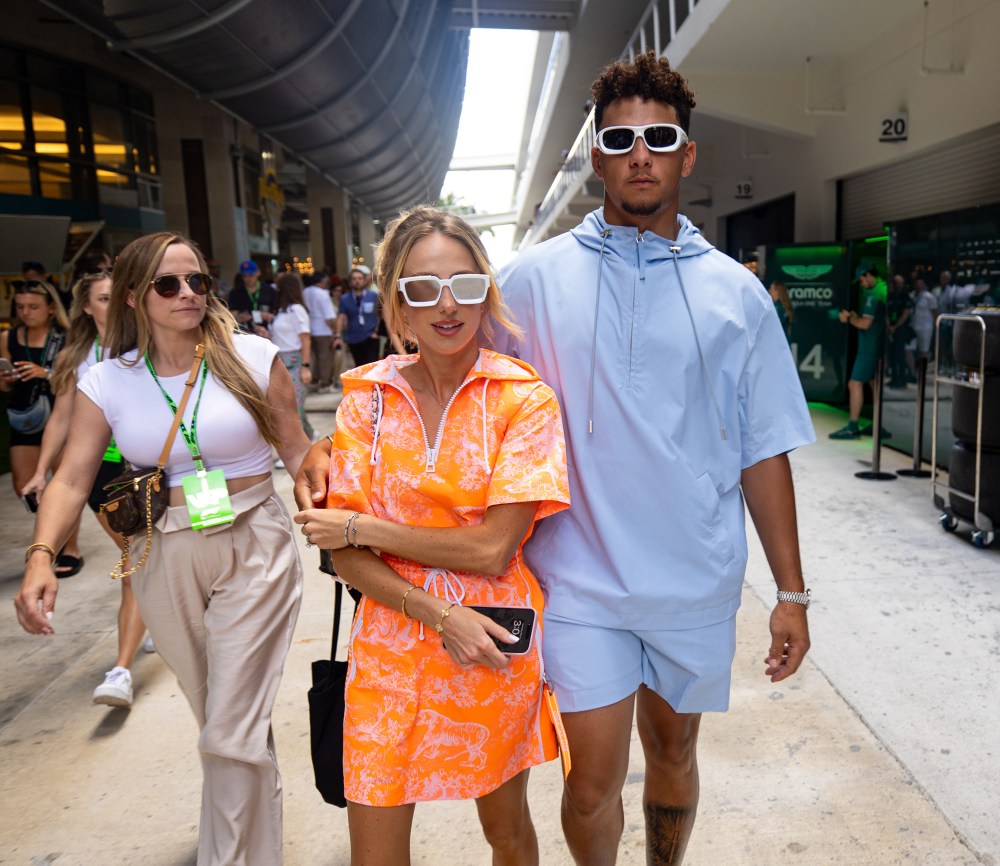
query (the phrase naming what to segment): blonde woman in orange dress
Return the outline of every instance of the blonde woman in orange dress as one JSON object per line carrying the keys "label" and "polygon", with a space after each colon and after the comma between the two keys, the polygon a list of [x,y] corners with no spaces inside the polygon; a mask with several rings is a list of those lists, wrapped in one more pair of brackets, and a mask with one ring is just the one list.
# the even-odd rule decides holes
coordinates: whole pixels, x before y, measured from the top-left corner
{"label": "blonde woman in orange dress", "polygon": [[[420,354],[397,356],[344,373],[344,395],[333,440],[327,509],[308,509],[295,516],[309,542],[333,550],[338,575],[364,594],[352,629],[346,700],[344,770],[354,866],[409,864],[409,839],[416,801],[473,798],[496,865],[538,864],[538,847],[526,800],[528,769],[558,755],[553,718],[543,697],[542,593],[520,552],[536,521],[569,506],[561,416],[555,395],[527,364],[479,347],[478,334],[494,324],[512,329],[478,234],[458,216],[419,206],[392,223],[378,252],[378,281],[389,330],[420,345]],[[505,655],[494,640],[507,647],[515,637],[470,605],[533,608],[537,618],[533,641],[526,655]]]}

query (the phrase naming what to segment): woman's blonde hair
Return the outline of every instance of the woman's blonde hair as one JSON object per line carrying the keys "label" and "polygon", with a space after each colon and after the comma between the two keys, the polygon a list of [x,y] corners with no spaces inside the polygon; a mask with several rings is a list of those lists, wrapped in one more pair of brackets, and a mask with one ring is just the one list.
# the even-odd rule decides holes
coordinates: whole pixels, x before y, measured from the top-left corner
{"label": "woman's blonde hair", "polygon": [[98,332],[94,319],[85,309],[90,300],[90,294],[94,286],[106,280],[111,282],[111,274],[107,272],[97,272],[82,276],[73,286],[67,338],[65,345],[56,357],[50,380],[51,390],[57,395],[75,386],[76,370],[93,348]]}
{"label": "woman's blonde hair", "polygon": [[518,338],[523,332],[514,322],[511,314],[502,297],[480,236],[467,222],[457,215],[427,205],[419,205],[403,212],[388,225],[384,238],[376,249],[376,282],[379,288],[382,311],[388,331],[403,341],[407,340],[405,320],[405,303],[398,289],[398,282],[411,249],[417,241],[435,234],[440,234],[461,243],[471,254],[480,272],[491,276],[481,327],[486,337],[491,337],[494,322]]}
{"label": "woman's blonde hair", "polygon": [[[138,364],[152,345],[152,333],[144,307],[144,300],[167,249],[174,244],[183,244],[192,251],[202,272],[207,273],[206,262],[195,244],[183,236],[168,232],[161,232],[139,238],[126,246],[115,262],[106,334],[108,357],[119,358],[135,348],[138,356],[129,365]],[[264,394],[236,351],[232,337],[237,328],[235,319],[221,300],[210,290],[205,296],[206,312],[201,324],[207,368],[252,416],[263,437],[274,446],[280,445],[276,424]]]}
{"label": "woman's blonde hair", "polygon": [[[53,307],[52,317],[59,326],[64,330],[69,327],[69,321],[63,304],[54,286],[46,280],[28,280],[26,281],[14,281],[20,283],[14,290],[14,295],[21,294],[32,294],[44,296],[48,299],[48,303]],[[20,327],[25,324],[19,318],[15,318],[14,327]]]}

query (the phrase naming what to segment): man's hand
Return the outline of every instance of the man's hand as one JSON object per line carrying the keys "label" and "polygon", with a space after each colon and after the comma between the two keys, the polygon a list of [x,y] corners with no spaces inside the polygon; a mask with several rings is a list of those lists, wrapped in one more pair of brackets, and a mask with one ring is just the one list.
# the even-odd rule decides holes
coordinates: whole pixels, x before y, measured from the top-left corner
{"label": "man's hand", "polygon": [[331,443],[328,437],[324,437],[313,444],[302,460],[296,478],[293,490],[295,500],[300,510],[305,510],[325,505],[328,489],[328,477],[330,466],[330,455]]}
{"label": "man's hand", "polygon": [[765,675],[770,677],[772,684],[786,679],[797,671],[810,646],[805,606],[794,602],[778,602],[771,614],[770,620],[771,642],[765,663],[767,667]]}

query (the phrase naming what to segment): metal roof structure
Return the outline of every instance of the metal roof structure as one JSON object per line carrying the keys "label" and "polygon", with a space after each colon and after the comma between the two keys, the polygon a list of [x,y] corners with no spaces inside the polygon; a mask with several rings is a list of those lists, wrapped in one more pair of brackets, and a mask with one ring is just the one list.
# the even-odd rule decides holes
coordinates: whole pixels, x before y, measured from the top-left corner
{"label": "metal roof structure", "polygon": [[[42,0],[49,7],[100,36],[112,51],[128,53],[259,130],[357,198],[374,216],[388,215],[413,202],[437,198],[453,151],[463,101],[469,42],[468,21],[494,9],[514,25],[528,26],[531,3],[494,2],[456,11],[452,0],[170,0]],[[573,1],[548,3],[550,16],[576,5]]]}

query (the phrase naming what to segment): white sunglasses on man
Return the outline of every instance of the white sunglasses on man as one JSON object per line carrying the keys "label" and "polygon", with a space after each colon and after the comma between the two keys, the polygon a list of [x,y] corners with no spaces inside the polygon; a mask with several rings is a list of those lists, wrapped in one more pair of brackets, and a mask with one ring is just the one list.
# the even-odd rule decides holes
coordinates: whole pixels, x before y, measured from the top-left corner
{"label": "white sunglasses on man", "polygon": [[689,141],[688,136],[680,126],[666,123],[629,126],[625,125],[605,127],[597,133],[596,144],[601,152],[608,155],[619,155],[629,153],[641,135],[649,151],[657,153],[666,153],[676,151]]}
{"label": "white sunglasses on man", "polygon": [[459,304],[470,305],[483,303],[486,299],[492,277],[485,274],[459,274],[443,280],[435,276],[425,275],[402,278],[398,279],[398,288],[408,305],[412,307],[425,307],[437,305],[440,300],[445,286],[449,288],[454,299]]}

